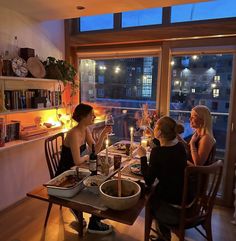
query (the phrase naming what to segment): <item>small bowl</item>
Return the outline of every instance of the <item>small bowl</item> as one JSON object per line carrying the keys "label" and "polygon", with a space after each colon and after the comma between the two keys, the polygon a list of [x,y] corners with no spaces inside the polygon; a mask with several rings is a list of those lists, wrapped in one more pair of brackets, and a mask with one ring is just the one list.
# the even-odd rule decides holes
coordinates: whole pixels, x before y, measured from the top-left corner
{"label": "small bowl", "polygon": [[138,201],[140,197],[141,193],[141,188],[136,182],[129,180],[121,180],[121,188],[122,190],[121,197],[118,197],[117,191],[118,189],[118,181],[119,180],[116,179],[112,180],[108,180],[100,185],[99,190],[102,199],[105,205],[109,208],[115,210],[125,210],[130,208],[134,206]]}
{"label": "small bowl", "polygon": [[90,176],[86,178],[83,182],[84,185],[89,191],[94,193],[97,194],[99,193],[99,185],[104,181],[106,177],[102,175],[93,175],[95,176]]}

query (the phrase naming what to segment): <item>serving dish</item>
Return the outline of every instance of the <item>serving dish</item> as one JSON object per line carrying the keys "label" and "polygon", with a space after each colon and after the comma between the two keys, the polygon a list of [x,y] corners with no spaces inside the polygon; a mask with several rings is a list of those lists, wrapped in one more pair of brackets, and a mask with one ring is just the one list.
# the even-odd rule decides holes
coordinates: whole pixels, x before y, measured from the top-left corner
{"label": "serving dish", "polygon": [[121,197],[118,197],[118,180],[116,179],[111,179],[113,180],[108,180],[103,183],[99,186],[99,189],[100,195],[105,205],[106,206],[111,209],[116,210],[125,210],[135,206],[139,199],[141,194],[141,187],[135,182],[131,180],[122,179],[121,182]]}
{"label": "serving dish", "polygon": [[47,188],[48,194],[53,196],[68,197],[72,197],[78,193],[78,192],[84,188],[84,184],[83,182],[90,174],[90,172],[80,171],[78,177],[77,176],[76,170],[69,170],[64,172],[58,176],[52,179],[48,182],[44,184]]}

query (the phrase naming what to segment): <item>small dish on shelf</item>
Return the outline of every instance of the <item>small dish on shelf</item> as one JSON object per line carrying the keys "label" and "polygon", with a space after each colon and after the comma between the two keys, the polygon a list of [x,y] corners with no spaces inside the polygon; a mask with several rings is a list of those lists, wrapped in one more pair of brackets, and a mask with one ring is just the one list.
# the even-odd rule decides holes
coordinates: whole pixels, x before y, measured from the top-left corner
{"label": "small dish on shelf", "polygon": [[19,77],[23,77],[27,76],[28,72],[27,66],[25,60],[19,57],[15,57],[12,61],[12,69],[15,74],[17,74],[15,75]]}

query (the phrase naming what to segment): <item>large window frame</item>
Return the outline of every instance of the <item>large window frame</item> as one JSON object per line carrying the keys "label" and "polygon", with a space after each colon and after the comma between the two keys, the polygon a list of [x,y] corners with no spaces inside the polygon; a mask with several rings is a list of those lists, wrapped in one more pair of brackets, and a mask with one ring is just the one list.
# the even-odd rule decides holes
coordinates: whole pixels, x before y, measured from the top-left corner
{"label": "large window frame", "polygon": [[185,55],[211,54],[233,54],[232,74],[231,87],[230,106],[228,118],[227,134],[226,143],[226,148],[224,160],[224,166],[222,182],[222,186],[223,192],[221,197],[219,197],[219,201],[225,205],[231,205],[233,199],[232,192],[234,183],[235,157],[234,151],[232,147],[236,139],[236,128],[235,130],[236,113],[232,111],[236,109],[236,50],[236,46],[226,46],[220,45],[218,46],[198,47],[194,46],[186,48],[182,48],[177,46],[175,47],[169,47],[169,55],[168,57],[169,61],[168,71],[167,76],[168,74],[168,80],[166,84],[167,92],[165,98],[167,102],[168,109],[167,113],[169,116],[170,110],[169,110],[171,95],[171,61],[172,57],[176,56]]}
{"label": "large window frame", "polygon": [[[161,52],[161,50],[159,46],[154,46],[156,47],[149,47],[140,49],[134,48],[121,49],[119,48],[110,50],[108,49],[101,50],[89,52],[86,51],[77,53],[77,60],[80,64],[80,60],[87,59],[92,58],[90,59],[97,60],[107,59],[126,58],[134,58],[151,56],[160,58]],[[157,78],[155,81],[157,82],[156,97],[156,110],[159,110],[160,106],[160,94],[159,96],[160,90],[159,91],[160,83],[160,73],[161,61],[158,61],[158,67],[157,74],[158,72]],[[79,87],[81,90],[81,82],[79,79]],[[79,100],[81,103],[81,97],[80,95]],[[112,108],[121,108],[115,106]],[[126,109],[130,109],[127,106]],[[78,67],[79,69],[79,64]]]}

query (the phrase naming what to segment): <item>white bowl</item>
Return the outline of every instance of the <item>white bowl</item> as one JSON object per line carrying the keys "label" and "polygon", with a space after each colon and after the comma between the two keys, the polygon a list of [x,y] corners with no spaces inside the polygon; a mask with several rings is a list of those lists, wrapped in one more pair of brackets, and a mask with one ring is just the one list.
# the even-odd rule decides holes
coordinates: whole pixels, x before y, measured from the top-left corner
{"label": "white bowl", "polygon": [[118,180],[116,179],[112,179],[114,180],[109,180],[105,182],[100,185],[99,190],[101,197],[105,205],[106,206],[111,209],[116,210],[123,210],[128,209],[132,207],[136,204],[140,197],[141,193],[141,188],[136,182],[129,180],[121,180],[121,188],[122,190],[121,197],[118,197],[117,193],[118,187]]}
{"label": "white bowl", "polygon": [[92,175],[94,176],[90,176],[85,179],[84,179],[83,183],[86,188],[90,191],[96,194],[100,193],[99,192],[99,185],[105,180],[106,176],[100,175]]}

